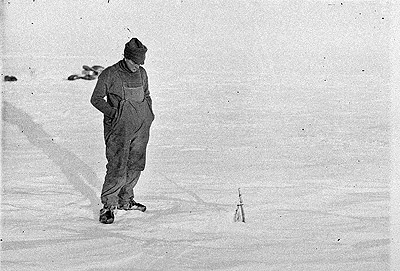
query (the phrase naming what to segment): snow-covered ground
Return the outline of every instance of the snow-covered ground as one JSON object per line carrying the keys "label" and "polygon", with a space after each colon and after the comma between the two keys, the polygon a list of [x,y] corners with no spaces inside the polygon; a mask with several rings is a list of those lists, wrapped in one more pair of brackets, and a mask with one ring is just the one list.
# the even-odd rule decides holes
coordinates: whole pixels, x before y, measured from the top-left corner
{"label": "snow-covered ground", "polygon": [[[284,81],[278,84],[268,84],[268,77],[236,71],[188,70],[176,78],[149,71],[156,116],[148,151],[148,164],[137,187],[137,199],[148,206],[147,213],[119,211],[113,225],[103,225],[98,222],[99,195],[105,171],[104,145],[102,135],[102,115],[88,103],[95,81],[66,81],[66,76],[82,63],[83,59],[10,58],[14,67],[31,67],[35,74],[15,73],[21,80],[3,84],[3,132],[2,263],[4,270],[106,270],[112,267],[116,270],[332,270],[389,270],[389,150],[388,89],[380,79],[360,75],[344,78],[341,84],[296,84]],[[238,199],[236,190],[241,187],[247,223],[233,223],[233,216]],[[194,63],[181,61],[183,67],[193,67]]]}
{"label": "snow-covered ground", "polygon": [[[264,50],[215,50],[205,47],[196,51],[193,47],[174,56],[169,50],[149,51],[146,66],[156,115],[148,148],[148,162],[135,191],[137,200],[149,208],[145,213],[118,211],[114,224],[105,225],[98,223],[99,198],[106,165],[101,115],[89,102],[96,81],[66,81],[67,76],[80,71],[82,65],[110,65],[119,60],[119,54],[95,57],[91,54],[86,56],[24,55],[11,52],[3,58],[3,73],[17,76],[18,81],[2,83],[2,139],[1,270],[296,270],[390,270],[390,98],[388,56],[385,50],[371,52],[365,49],[344,52],[312,50],[304,55],[283,50],[271,56]],[[232,222],[238,199],[237,188],[241,188],[247,223]]]}

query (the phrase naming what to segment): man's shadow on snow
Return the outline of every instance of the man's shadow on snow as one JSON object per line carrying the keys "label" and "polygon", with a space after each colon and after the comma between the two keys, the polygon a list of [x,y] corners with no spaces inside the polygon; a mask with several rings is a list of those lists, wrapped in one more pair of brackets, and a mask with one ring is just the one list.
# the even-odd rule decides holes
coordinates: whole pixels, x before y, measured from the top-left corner
{"label": "man's shadow on snow", "polygon": [[42,126],[39,124],[35,123],[29,115],[6,101],[3,100],[2,105],[2,117],[3,121],[16,125],[21,129],[23,133],[31,143],[41,149],[61,170],[68,180],[74,187],[78,191],[90,200],[90,206],[96,216],[98,211],[94,210],[100,205],[98,196],[95,191],[91,188],[89,184],[96,186],[98,183],[98,178],[95,172],[83,161],[73,153],[61,147],[55,143],[50,135],[46,133]]}

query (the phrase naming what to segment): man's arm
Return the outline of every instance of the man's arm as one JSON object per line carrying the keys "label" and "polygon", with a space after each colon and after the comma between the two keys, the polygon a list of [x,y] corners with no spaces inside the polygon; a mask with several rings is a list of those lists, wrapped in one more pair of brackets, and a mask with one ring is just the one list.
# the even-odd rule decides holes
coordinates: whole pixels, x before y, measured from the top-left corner
{"label": "man's arm", "polygon": [[91,104],[105,115],[109,117],[113,118],[117,110],[116,109],[112,107],[106,102],[104,98],[106,97],[109,83],[109,71],[103,71],[99,76],[95,87],[90,100]]}
{"label": "man's arm", "polygon": [[147,100],[149,104],[151,109],[152,109],[152,100],[150,94],[148,83],[148,78],[146,70],[144,68],[142,69],[143,73],[143,80],[144,96],[146,100]]}

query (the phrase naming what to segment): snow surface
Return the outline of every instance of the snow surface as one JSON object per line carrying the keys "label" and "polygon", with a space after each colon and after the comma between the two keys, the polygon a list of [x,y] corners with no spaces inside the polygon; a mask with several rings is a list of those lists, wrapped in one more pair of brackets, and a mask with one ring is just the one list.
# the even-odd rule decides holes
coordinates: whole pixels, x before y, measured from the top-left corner
{"label": "snow surface", "polygon": [[[353,84],[296,86],[289,84],[270,85],[258,74],[249,74],[243,80],[231,72],[213,74],[206,71],[188,72],[173,80],[156,79],[151,88],[156,116],[148,149],[148,163],[136,190],[137,199],[149,207],[146,213],[119,211],[113,225],[103,225],[98,222],[99,195],[105,171],[104,147],[100,113],[90,105],[89,100],[95,81],[66,81],[58,71],[67,61],[78,68],[83,59],[32,59],[32,64],[24,58],[12,58],[12,63],[44,69],[36,75],[18,74],[20,81],[3,84],[3,133],[2,262],[4,270],[99,270],[111,268],[120,270],[387,270],[389,265],[389,162],[388,89],[381,83],[351,76],[347,78]],[[238,186],[242,190],[247,223],[233,223],[233,215],[236,207]],[[158,76],[149,71],[150,80]]]}
{"label": "snow surface", "polygon": [[[174,56],[169,50],[149,51],[146,64],[156,117],[152,127],[148,151],[148,163],[135,190],[136,199],[148,207],[146,213],[119,211],[112,225],[98,223],[99,198],[106,165],[101,115],[89,102],[96,81],[66,81],[67,76],[79,71],[82,65],[110,65],[119,60],[119,54],[95,57],[91,55],[24,55],[10,51],[3,59],[3,73],[17,76],[18,82],[4,82],[2,88],[2,199],[1,270],[297,270],[390,270],[390,256],[390,99],[388,57],[384,49],[372,52],[364,48],[344,52],[312,50],[304,55],[286,51],[270,55],[265,51],[246,53],[245,49],[219,50],[189,48],[189,52]],[[237,188],[241,188],[247,223],[232,222],[238,199]]]}

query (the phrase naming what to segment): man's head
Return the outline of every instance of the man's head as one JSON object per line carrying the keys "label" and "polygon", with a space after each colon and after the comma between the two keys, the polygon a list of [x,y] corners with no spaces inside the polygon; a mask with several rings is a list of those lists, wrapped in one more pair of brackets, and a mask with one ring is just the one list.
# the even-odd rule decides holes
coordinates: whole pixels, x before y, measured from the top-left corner
{"label": "man's head", "polygon": [[147,47],[142,44],[137,38],[132,38],[130,41],[125,44],[124,55],[125,58],[130,60],[139,65],[143,65],[145,60],[145,55],[147,51]]}
{"label": "man's head", "polygon": [[135,63],[135,62],[129,59],[125,58],[124,57],[125,62],[128,67],[132,72],[137,72],[135,71],[139,70],[140,65]]}

